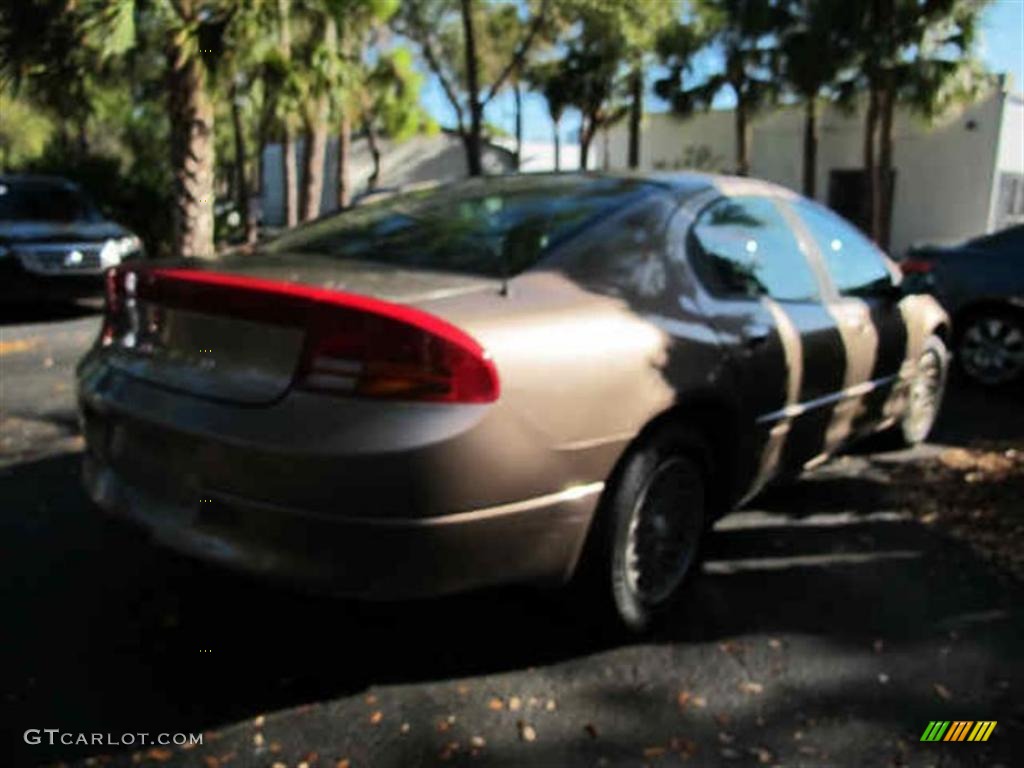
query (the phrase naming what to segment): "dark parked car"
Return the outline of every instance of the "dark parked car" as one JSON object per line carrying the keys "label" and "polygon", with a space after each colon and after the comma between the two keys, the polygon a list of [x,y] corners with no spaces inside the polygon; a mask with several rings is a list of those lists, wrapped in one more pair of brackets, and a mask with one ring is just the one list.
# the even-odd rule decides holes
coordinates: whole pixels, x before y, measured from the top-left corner
{"label": "dark parked car", "polygon": [[968,376],[985,384],[996,385],[1020,382],[1024,377],[1024,225],[1018,225],[950,247],[929,246],[913,249],[901,263],[907,290],[927,292],[935,296],[953,317],[955,358]]}
{"label": "dark parked car", "polygon": [[19,175],[0,175],[0,299],[5,303],[19,303],[43,300],[60,300],[102,294],[104,270],[142,255],[142,246],[139,239],[123,227],[105,218],[83,192],[70,181],[54,177]]}
{"label": "dark parked car", "polygon": [[910,443],[925,439],[937,414],[946,373],[948,317],[930,296],[902,296],[898,270],[852,226],[828,210],[781,188],[754,180],[693,174],[641,177],[567,174],[478,179],[372,202],[292,230],[248,256],[196,267],[121,266],[112,274],[105,329],[78,369],[78,391],[86,441],[84,477],[91,499],[108,512],[137,522],[170,548],[256,572],[322,582],[345,594],[376,598],[435,594],[506,582],[562,583],[585,567],[628,625],[642,629],[669,602],[691,568],[703,533],[713,520],[780,475],[794,475],[860,437],[891,427]]}

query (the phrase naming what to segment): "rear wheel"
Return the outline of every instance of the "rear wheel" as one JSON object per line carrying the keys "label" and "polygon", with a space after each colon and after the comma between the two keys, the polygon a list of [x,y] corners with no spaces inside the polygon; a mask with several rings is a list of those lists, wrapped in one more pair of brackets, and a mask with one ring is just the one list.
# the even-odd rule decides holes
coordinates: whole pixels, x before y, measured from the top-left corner
{"label": "rear wheel", "polygon": [[709,517],[707,484],[710,452],[699,435],[685,430],[663,429],[651,436],[628,457],[607,499],[604,578],[610,580],[612,602],[619,618],[630,630],[643,631],[670,605],[689,575],[696,569],[699,545]]}
{"label": "rear wheel", "polygon": [[958,335],[957,356],[961,368],[972,379],[986,385],[1004,385],[1021,379],[1024,374],[1024,315],[1000,308],[993,308],[980,311],[968,317]]}
{"label": "rear wheel", "polygon": [[931,432],[937,419],[944,393],[948,370],[949,355],[946,346],[939,337],[933,336],[928,338],[917,364],[916,371],[910,385],[907,408],[900,423],[899,427],[904,443],[911,446],[924,442]]}

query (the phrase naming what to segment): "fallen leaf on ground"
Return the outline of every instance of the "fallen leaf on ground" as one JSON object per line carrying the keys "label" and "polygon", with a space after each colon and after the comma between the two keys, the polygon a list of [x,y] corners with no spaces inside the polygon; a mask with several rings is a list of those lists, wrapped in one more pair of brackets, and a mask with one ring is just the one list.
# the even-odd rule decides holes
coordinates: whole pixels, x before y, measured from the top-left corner
{"label": "fallen leaf on ground", "polygon": [[364,699],[366,704],[372,706],[376,704],[378,700],[377,696],[373,694],[367,694]]}
{"label": "fallen leaf on ground", "polygon": [[553,699],[548,699],[545,705],[545,709],[548,711],[555,711],[557,707],[556,701]]}
{"label": "fallen leaf on ground", "polygon": [[261,714],[254,718],[253,723],[254,727],[258,728],[262,728],[265,723],[265,715]]}
{"label": "fallen leaf on ground", "polygon": [[171,759],[173,755],[172,750],[157,748],[152,748],[145,753],[146,759],[161,762],[165,762]]}
{"label": "fallen leaf on ground", "polygon": [[382,721],[383,717],[383,712],[379,710],[372,713],[370,717],[370,723],[373,725],[378,725]]}
{"label": "fallen leaf on ground", "polygon": [[280,742],[276,741],[271,741],[268,747],[269,751],[273,754],[277,754],[282,750],[282,746]]}
{"label": "fallen leaf on ground", "polygon": [[410,724],[407,722],[403,722],[400,727],[400,731],[403,735],[409,733],[410,729]]}
{"label": "fallen leaf on ground", "polygon": [[335,768],[350,768],[350,760],[347,758],[341,758],[335,761]]}
{"label": "fallen leaf on ground", "polygon": [[509,711],[518,711],[521,707],[522,703],[520,698],[516,696],[509,697],[508,705]]}
{"label": "fallen leaf on ground", "polygon": [[666,748],[659,746],[652,746],[644,749],[643,754],[644,758],[649,759],[657,758],[663,756],[667,752]]}
{"label": "fallen leaf on ground", "polygon": [[749,750],[752,755],[756,757],[759,763],[764,764],[768,764],[773,762],[775,758],[772,752],[766,748],[762,747],[756,747]]}
{"label": "fallen leaf on ground", "polygon": [[490,710],[497,711],[504,709],[504,705],[501,699],[496,697],[492,697],[488,702],[488,707]]}
{"label": "fallen leaf on ground", "polygon": [[588,723],[584,725],[583,729],[591,739],[597,739],[598,733],[596,727],[592,724]]}
{"label": "fallen leaf on ground", "polygon": [[529,724],[522,721],[518,721],[518,726],[520,737],[523,741],[532,742],[536,740],[537,736],[535,729]]}
{"label": "fallen leaf on ground", "polygon": [[747,694],[756,695],[761,694],[764,688],[761,683],[750,681],[744,681],[739,685],[740,690]]}
{"label": "fallen leaf on ground", "polygon": [[264,746],[264,742],[265,740],[263,734],[258,732],[253,735],[253,744],[256,748],[260,748]]}
{"label": "fallen leaf on ground", "polygon": [[483,748],[486,744],[486,740],[482,737],[477,735],[471,737],[470,742],[471,746],[478,749]]}
{"label": "fallen leaf on ground", "polygon": [[678,693],[677,698],[677,704],[680,709],[685,709],[688,705],[692,697],[691,693],[685,690]]}
{"label": "fallen leaf on ground", "polygon": [[943,685],[939,683],[934,683],[933,687],[937,695],[941,698],[946,701],[951,700],[953,696],[949,689]]}
{"label": "fallen leaf on ground", "polygon": [[775,638],[771,638],[768,642],[769,647],[770,647],[774,650],[780,650],[782,647],[782,643],[779,639]]}

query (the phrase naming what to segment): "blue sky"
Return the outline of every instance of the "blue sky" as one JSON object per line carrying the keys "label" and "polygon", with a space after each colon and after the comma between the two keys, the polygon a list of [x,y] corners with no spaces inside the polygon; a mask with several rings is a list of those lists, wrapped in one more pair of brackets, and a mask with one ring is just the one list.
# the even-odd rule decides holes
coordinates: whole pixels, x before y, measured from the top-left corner
{"label": "blue sky", "polygon": [[[982,19],[979,52],[982,59],[992,71],[1010,73],[1012,90],[1019,92],[1024,90],[1024,0],[995,0],[986,10]],[[543,98],[535,94],[527,94],[524,100],[524,135],[526,141],[552,142],[552,127]],[[436,78],[430,78],[424,88],[423,97],[425,105],[442,126],[454,126],[454,114]],[[514,124],[514,109],[511,94],[498,95],[488,106],[486,120],[511,132]],[[564,141],[572,143],[579,128],[579,115],[570,113],[562,121],[562,136]],[[664,109],[665,105],[648,96],[647,108],[653,110]]]}

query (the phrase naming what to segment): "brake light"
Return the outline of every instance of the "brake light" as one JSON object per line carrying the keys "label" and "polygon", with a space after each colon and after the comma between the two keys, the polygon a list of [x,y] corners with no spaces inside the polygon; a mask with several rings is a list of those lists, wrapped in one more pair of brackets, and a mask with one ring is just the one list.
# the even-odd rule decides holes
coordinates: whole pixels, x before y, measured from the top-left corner
{"label": "brake light", "polygon": [[117,324],[124,298],[124,290],[122,273],[119,268],[113,267],[105,271],[105,289],[104,320],[101,335],[101,342],[104,347],[111,344],[116,334]]}
{"label": "brake light", "polygon": [[[134,270],[132,292],[142,301],[218,315],[229,315],[263,323],[305,328],[305,344],[293,385],[305,390],[348,396],[455,403],[485,403],[497,400],[500,389],[496,368],[488,353],[469,335],[444,320],[417,309],[364,296],[284,282],[219,273],[177,269]],[[115,316],[123,301],[124,280],[116,276],[108,284],[107,305]]]}
{"label": "brake light", "polygon": [[911,259],[907,259],[899,263],[900,269],[904,275],[917,274],[928,274],[934,269],[934,262],[922,259]]}

